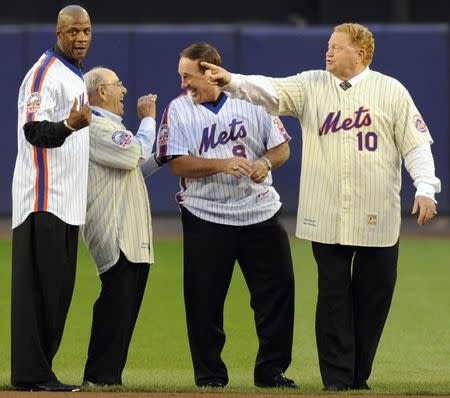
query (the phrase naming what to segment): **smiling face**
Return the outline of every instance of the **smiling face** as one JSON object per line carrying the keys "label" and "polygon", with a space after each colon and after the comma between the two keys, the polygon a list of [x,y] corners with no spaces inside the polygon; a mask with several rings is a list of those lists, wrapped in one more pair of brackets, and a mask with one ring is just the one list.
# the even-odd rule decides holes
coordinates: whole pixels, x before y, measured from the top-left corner
{"label": "smiling face", "polygon": [[63,15],[58,19],[58,23],[56,28],[57,44],[61,50],[67,57],[75,60],[79,65],[86,56],[91,42],[92,34],[92,30],[89,16],[86,11],[68,15]]}
{"label": "smiling face", "polygon": [[220,94],[220,92],[218,88],[209,84],[204,73],[199,64],[200,60],[195,60],[185,57],[181,57],[179,63],[178,72],[181,78],[181,87],[187,90],[193,101],[200,104],[203,103],[216,101]]}
{"label": "smiling face", "polygon": [[351,45],[351,39],[349,33],[339,32],[334,32],[331,36],[328,43],[328,49],[326,53],[326,70],[328,71],[341,80],[349,80],[364,70],[365,66],[363,62],[365,54],[365,49],[357,48]]}
{"label": "smiling face", "polygon": [[124,98],[127,93],[127,89],[125,87],[114,72],[110,70],[105,69],[103,73],[103,81],[99,85],[97,89],[99,93],[102,100],[101,107],[119,116],[123,116],[124,112],[124,106],[123,102]]}

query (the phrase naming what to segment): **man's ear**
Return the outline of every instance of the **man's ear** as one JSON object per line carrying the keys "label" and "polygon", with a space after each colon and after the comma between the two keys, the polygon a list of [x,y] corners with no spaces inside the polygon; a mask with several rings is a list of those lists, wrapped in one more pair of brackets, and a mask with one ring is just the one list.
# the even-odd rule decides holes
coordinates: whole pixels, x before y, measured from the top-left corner
{"label": "man's ear", "polygon": [[362,64],[366,56],[366,50],[362,49],[360,49],[359,52],[361,62]]}
{"label": "man's ear", "polygon": [[96,91],[97,91],[98,96],[103,100],[106,98],[106,93],[104,87],[105,86],[99,85],[101,86],[98,86]]}

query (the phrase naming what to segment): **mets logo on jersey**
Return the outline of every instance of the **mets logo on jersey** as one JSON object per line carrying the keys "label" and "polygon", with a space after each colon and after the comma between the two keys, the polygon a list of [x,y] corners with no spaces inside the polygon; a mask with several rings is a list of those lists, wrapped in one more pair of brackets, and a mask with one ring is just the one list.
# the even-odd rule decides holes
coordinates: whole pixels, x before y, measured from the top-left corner
{"label": "mets logo on jersey", "polygon": [[418,114],[413,117],[413,121],[415,126],[417,130],[423,133],[427,132],[428,130],[427,126],[422,117]]}
{"label": "mets logo on jersey", "polygon": [[112,135],[112,139],[113,143],[117,145],[122,147],[126,147],[130,145],[132,141],[133,135],[131,132],[122,130],[117,130],[119,131],[115,131]]}
{"label": "mets logo on jersey", "polygon": [[40,107],[41,103],[41,96],[39,92],[34,92],[28,97],[26,105],[26,109],[28,113],[33,113],[37,112]]}

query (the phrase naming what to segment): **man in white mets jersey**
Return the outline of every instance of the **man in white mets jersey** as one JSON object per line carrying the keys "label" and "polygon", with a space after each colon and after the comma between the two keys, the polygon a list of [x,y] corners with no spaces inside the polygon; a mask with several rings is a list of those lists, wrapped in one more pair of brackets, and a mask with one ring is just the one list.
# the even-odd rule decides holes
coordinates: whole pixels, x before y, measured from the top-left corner
{"label": "man in white mets jersey", "polygon": [[317,263],[319,290],[316,317],[316,334],[322,379],[326,390],[369,389],[367,381],[371,372],[373,360],[389,309],[396,279],[400,222],[400,198],[402,157],[417,189],[412,213],[419,212],[418,223],[422,226],[436,215],[434,194],[440,191],[440,182],[435,176],[433,159],[430,148],[432,140],[426,125],[406,89],[395,79],[369,69],[374,50],[374,38],[367,28],[358,24],[346,23],[335,27],[329,40],[326,55],[326,70],[307,71],[287,78],[275,78],[236,75],[214,65],[201,64],[209,69],[206,73],[211,84],[220,86],[231,95],[265,107],[271,114],[290,115],[298,118],[302,127],[303,149],[296,236],[312,241],[313,252]]}
{"label": "man in white mets jersey", "polygon": [[20,88],[18,103],[18,153],[14,172],[12,192],[13,198],[12,300],[11,337],[12,341],[11,362],[11,383],[15,388],[29,390],[72,391],[79,387],[60,383],[52,369],[52,361],[59,347],[74,286],[79,225],[84,224],[85,218],[89,147],[88,126],[91,118],[81,66],[91,42],[91,25],[88,13],[81,7],[73,5],[64,8],[59,12],[56,29],[57,41],[55,47],[45,52],[27,73]]}
{"label": "man in white mets jersey", "polygon": [[278,193],[272,186],[271,169],[282,165],[289,157],[288,135],[279,119],[268,115],[264,108],[239,100],[233,100],[208,83],[199,62],[204,61],[220,65],[222,60],[216,49],[206,43],[195,43],[181,52],[178,70],[185,93],[172,101],[166,108],[160,128],[157,144],[159,158],[164,162],[168,161],[172,173],[180,177],[181,190],[176,196],[182,211],[184,246],[184,293],[189,341],[193,363],[196,386],[223,387],[228,383],[227,369],[221,357],[225,339],[223,320],[224,303],[236,260],[238,261],[250,291],[259,341],[259,348],[254,371],[254,383],[260,387],[297,388],[295,382],[285,377],[284,373],[291,362],[294,310],[294,277],[288,236],[278,218],[281,206]]}
{"label": "man in white mets jersey", "polygon": [[121,122],[124,111],[123,100],[128,91],[114,72],[105,68],[97,67],[86,73],[85,78],[89,101],[93,115],[89,129],[90,139],[90,154],[86,222],[81,231],[87,246],[95,261],[102,285],[99,298],[95,301],[88,355],[83,380],[86,386],[122,384],[122,374],[126,361],[130,343],[146,286],[150,266],[154,261],[150,208],[147,190],[140,167],[150,156],[155,139],[156,95],[146,95],[137,100],[137,115],[142,119],[137,134],[133,135]]}

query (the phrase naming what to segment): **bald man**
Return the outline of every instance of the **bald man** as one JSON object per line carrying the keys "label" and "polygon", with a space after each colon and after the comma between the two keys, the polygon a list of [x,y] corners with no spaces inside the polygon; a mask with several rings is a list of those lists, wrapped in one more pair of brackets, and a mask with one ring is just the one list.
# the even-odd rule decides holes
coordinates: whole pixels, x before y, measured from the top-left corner
{"label": "bald man", "polygon": [[12,192],[13,196],[13,243],[12,256],[11,381],[13,386],[20,390],[69,391],[80,390],[77,386],[60,383],[52,369],[52,362],[60,344],[74,286],[79,226],[85,222],[89,151],[89,135],[88,128],[91,118],[81,64],[87,53],[91,40],[91,25],[88,13],[79,6],[72,5],[64,8],[59,12],[56,29],[57,42],[55,46],[45,52],[26,74],[19,91],[18,110],[18,151],[14,173]]}

